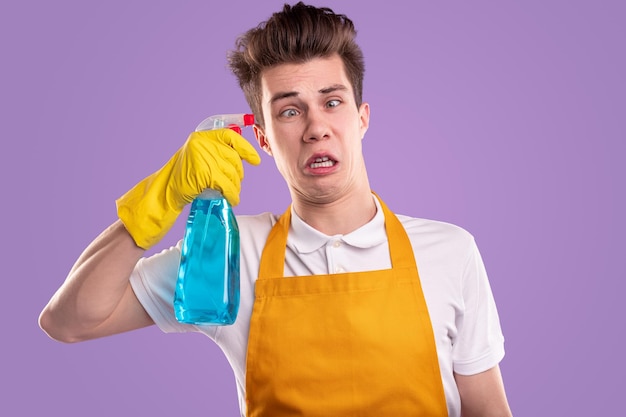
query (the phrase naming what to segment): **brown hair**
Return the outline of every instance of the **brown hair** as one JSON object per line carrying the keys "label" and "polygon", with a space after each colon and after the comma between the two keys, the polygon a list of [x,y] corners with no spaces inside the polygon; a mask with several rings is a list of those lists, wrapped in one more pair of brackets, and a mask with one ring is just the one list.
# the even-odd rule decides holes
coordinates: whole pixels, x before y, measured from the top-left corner
{"label": "brown hair", "polygon": [[292,6],[285,4],[282,11],[273,14],[268,20],[249,30],[236,40],[236,49],[228,54],[229,67],[237,78],[258,124],[265,126],[261,106],[261,76],[263,70],[284,63],[303,63],[317,57],[326,57],[337,54],[341,57],[347,76],[351,83],[357,107],[361,105],[364,68],[364,61],[362,51],[355,41],[356,31],[351,20],[344,15],[335,13],[329,8],[319,8],[299,2]]}

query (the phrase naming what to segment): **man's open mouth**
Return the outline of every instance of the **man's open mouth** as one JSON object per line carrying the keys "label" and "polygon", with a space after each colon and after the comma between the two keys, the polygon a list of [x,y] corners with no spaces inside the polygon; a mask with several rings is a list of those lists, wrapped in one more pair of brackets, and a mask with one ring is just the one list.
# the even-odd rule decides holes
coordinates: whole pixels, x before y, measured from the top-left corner
{"label": "man's open mouth", "polygon": [[309,167],[313,169],[320,168],[328,167],[332,167],[335,163],[335,161],[331,160],[329,157],[325,156],[323,157],[319,157],[315,159],[315,161],[310,164]]}

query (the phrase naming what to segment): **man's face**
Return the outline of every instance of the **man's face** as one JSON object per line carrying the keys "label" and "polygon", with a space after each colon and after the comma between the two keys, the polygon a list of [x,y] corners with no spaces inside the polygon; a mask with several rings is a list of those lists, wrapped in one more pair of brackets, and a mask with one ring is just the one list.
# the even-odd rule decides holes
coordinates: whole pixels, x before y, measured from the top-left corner
{"label": "man's face", "polygon": [[344,70],[343,62],[338,55],[327,58],[315,58],[303,64],[282,64],[264,71],[261,78],[262,96],[262,109],[266,127],[255,126],[255,134],[261,148],[274,158],[278,169],[287,182],[293,199],[315,203],[330,203],[340,198],[349,196],[350,192],[368,184],[362,153],[361,142],[369,124],[369,105],[365,102],[357,109],[352,88]]}

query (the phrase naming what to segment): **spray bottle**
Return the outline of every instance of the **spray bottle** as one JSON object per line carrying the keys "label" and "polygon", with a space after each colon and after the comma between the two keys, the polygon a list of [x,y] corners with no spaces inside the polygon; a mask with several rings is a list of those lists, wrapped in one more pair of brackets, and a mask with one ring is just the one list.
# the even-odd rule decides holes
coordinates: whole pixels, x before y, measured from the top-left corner
{"label": "spray bottle", "polygon": [[[214,325],[229,325],[235,322],[239,306],[239,229],[231,206],[218,190],[206,189],[192,202],[186,225],[185,235],[182,244],[180,262],[175,290],[174,307],[177,320],[182,323]],[[208,117],[199,124],[195,131],[229,128],[241,133],[241,127],[254,125],[254,117],[250,114],[225,114]]]}

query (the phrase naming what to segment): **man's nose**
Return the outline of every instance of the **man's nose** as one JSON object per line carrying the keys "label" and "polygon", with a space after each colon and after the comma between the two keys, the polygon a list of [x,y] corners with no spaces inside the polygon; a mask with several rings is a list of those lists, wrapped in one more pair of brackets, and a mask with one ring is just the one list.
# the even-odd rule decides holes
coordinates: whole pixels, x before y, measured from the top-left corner
{"label": "man's nose", "polygon": [[322,111],[315,109],[310,109],[307,112],[307,123],[303,138],[303,142],[313,142],[330,138],[330,126],[327,118]]}

